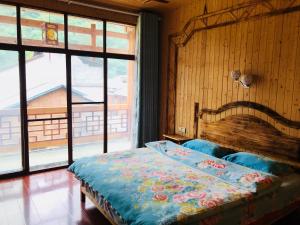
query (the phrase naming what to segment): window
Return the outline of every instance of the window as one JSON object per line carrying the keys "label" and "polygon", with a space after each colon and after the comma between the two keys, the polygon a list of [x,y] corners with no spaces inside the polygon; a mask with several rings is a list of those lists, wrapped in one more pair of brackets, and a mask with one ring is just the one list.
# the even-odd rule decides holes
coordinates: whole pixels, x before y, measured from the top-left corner
{"label": "window", "polygon": [[135,52],[135,27],[128,25],[121,24],[117,23],[108,22],[107,25],[107,51],[112,53],[129,54],[134,54]]}
{"label": "window", "polygon": [[15,44],[17,43],[17,36],[16,13],[16,9],[15,7],[6,5],[0,4],[0,43],[4,43]]}
{"label": "window", "polygon": [[82,157],[93,156],[98,156],[104,152],[104,105],[102,104],[93,105],[93,104],[82,104],[78,105],[73,105],[72,110],[73,144],[73,156],[74,160]]}
{"label": "window", "polygon": [[64,40],[64,15],[56,13],[37,10],[25,8],[21,8],[21,22],[22,40],[22,44],[25,45],[44,47],[59,48],[64,48],[65,45]]}
{"label": "window", "polygon": [[103,63],[104,65],[103,59],[99,58],[92,57],[78,56],[72,56],[72,97],[72,103],[85,102],[104,102],[104,84]]}
{"label": "window", "polygon": [[[52,118],[61,117],[61,115],[66,113],[67,103],[67,95],[66,90],[67,86],[66,81],[66,58],[65,54],[50,53],[44,52],[36,52],[26,51],[26,75],[27,101],[28,119],[45,119]],[[44,112],[39,115],[34,112],[34,111],[42,110]],[[60,108],[59,112],[53,114],[53,110],[59,108]]]}
{"label": "window", "polygon": [[68,134],[67,109],[66,58],[65,54],[61,54],[44,52],[26,52],[26,82],[27,104],[28,130],[29,148],[30,170],[36,170],[64,165],[66,165],[68,160]]}
{"label": "window", "polygon": [[[76,16],[24,7],[0,4],[0,77],[2,81],[0,85],[0,177],[4,174],[15,172],[40,170],[68,165],[73,161],[82,157],[99,155],[106,152],[121,151],[131,148],[132,135],[131,124],[135,122],[132,117],[134,76],[135,53],[135,27],[129,25]],[[20,25],[17,21],[17,12],[20,12]]]}
{"label": "window", "polygon": [[132,128],[133,100],[134,92],[133,94],[134,86],[133,88],[134,70],[134,61],[128,60],[113,59],[109,59],[108,62],[108,115],[107,119],[108,123],[108,152],[120,151],[129,150],[132,146]]}
{"label": "window", "polygon": [[18,52],[12,51],[0,50],[0,80],[1,78],[0,87],[0,174],[22,170],[21,133],[21,125],[20,102],[19,74],[19,57]]}
{"label": "window", "polygon": [[82,157],[99,155],[104,152],[104,78],[104,62],[102,58],[79,56],[72,56],[71,61],[72,67],[72,108],[73,154],[73,158],[77,159]]}
{"label": "window", "polygon": [[69,16],[68,19],[68,27],[69,49],[81,50],[86,51],[93,51],[102,52],[103,50],[103,23],[102,21],[94,20],[83,18],[71,16]]}

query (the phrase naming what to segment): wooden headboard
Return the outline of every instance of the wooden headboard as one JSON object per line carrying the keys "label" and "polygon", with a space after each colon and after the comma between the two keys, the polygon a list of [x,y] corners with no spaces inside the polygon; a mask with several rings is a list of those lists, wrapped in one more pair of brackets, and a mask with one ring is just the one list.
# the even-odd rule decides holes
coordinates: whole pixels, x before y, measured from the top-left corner
{"label": "wooden headboard", "polygon": [[228,110],[241,107],[254,109],[267,115],[279,123],[289,128],[300,129],[300,122],[288,120],[273,110],[260,104],[252,102],[239,101],[227,104],[216,110],[210,109],[205,109],[199,110],[199,103],[195,103],[194,120],[194,138],[200,138],[212,141],[217,143],[224,147],[239,151],[243,151],[257,153],[291,165],[300,168],[300,139],[284,134],[269,123],[255,116],[245,114],[229,116],[214,122],[203,121],[203,115],[217,115]]}

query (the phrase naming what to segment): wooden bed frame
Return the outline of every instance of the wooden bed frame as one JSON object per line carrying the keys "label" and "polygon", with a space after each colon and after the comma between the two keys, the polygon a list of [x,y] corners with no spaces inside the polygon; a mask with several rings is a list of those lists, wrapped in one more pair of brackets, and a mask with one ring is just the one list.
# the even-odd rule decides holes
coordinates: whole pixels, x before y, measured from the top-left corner
{"label": "wooden bed frame", "polygon": [[[205,109],[199,110],[199,103],[195,103],[194,124],[194,138],[201,138],[215,142],[226,148],[229,148],[238,151],[252,152],[275,159],[275,160],[284,162],[300,169],[300,139],[284,134],[269,123],[253,115],[233,115],[226,117],[214,122],[209,122],[203,120],[205,114],[210,115],[217,115],[223,113],[228,110],[242,107],[249,109],[253,109],[265,114],[277,122],[289,128],[300,129],[300,122],[286,119],[268,107],[252,102],[239,101],[231,103],[225,105],[216,110],[210,109]],[[266,215],[250,225],[260,225],[271,224],[286,216],[295,210],[300,207],[300,201],[298,201],[286,208]],[[81,201],[85,202],[86,196],[92,201],[100,212],[109,220],[111,224],[116,225],[113,219],[98,205],[97,201],[87,189],[85,184],[81,182]]]}
{"label": "wooden bed frame", "polygon": [[194,110],[194,138],[200,138],[212,141],[219,144],[224,147],[232,149],[236,151],[253,152],[293,166],[300,169],[300,138],[293,137],[283,133],[277,129],[268,122],[253,115],[243,114],[228,116],[214,122],[204,121],[204,115],[219,115],[229,110],[240,108],[251,109],[264,114],[276,122],[287,128],[300,129],[300,121],[292,121],[280,115],[273,110],[263,105],[257,103],[244,101],[237,101],[224,105],[217,109],[206,109],[199,110],[199,103],[195,103]]}
{"label": "wooden bed frame", "polygon": [[[284,209],[267,214],[259,219],[259,220],[252,222],[254,223],[249,223],[249,225],[270,225],[283,218],[287,216],[296,210],[299,209],[300,205],[300,201],[297,201],[288,207],[284,208]],[[81,201],[84,205],[87,196],[95,206],[106,219],[113,225],[118,225],[99,205],[93,195],[88,192],[85,183],[81,183]]]}
{"label": "wooden bed frame", "polygon": [[99,205],[96,198],[94,198],[92,194],[86,189],[87,185],[83,182],[81,180],[80,191],[80,198],[82,203],[85,203],[86,201],[86,197],[88,197],[95,206],[108,221],[113,225],[118,225],[118,224],[114,222],[115,221],[111,218],[112,217],[105,212]]}

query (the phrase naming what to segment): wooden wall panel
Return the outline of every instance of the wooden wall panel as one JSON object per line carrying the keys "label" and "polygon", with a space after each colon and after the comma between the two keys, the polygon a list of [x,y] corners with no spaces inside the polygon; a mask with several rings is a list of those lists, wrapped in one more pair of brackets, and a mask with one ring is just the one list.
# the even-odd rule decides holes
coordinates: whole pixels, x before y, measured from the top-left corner
{"label": "wooden wall panel", "polygon": [[[187,136],[192,137],[193,133],[193,108],[196,101],[200,103],[200,108],[210,108],[215,109],[227,103],[234,101],[251,101],[263,104],[275,110],[283,116],[289,119],[300,121],[300,65],[299,61],[300,53],[300,11],[286,14],[252,20],[195,33],[186,45],[178,48],[177,83],[175,130],[182,126],[187,128]],[[191,3],[170,12],[165,13],[163,23],[163,35],[162,39],[163,59],[162,96],[161,133],[165,132],[166,122],[167,80],[166,75],[168,35],[182,30],[187,21],[194,16],[203,14],[205,3],[209,12],[220,10],[247,1],[245,0],[212,0],[202,1],[196,0]],[[257,116],[267,121],[285,133],[300,138],[300,130],[290,129],[278,124],[268,116],[250,109],[233,109],[216,116],[204,116],[209,121],[215,121],[230,115],[239,114],[248,114]],[[230,76],[230,71],[238,69],[244,73],[253,74],[256,78],[255,82],[248,90],[237,83],[233,82]],[[283,0],[279,0],[275,3],[279,6],[287,2]],[[261,12],[263,8],[257,8]],[[223,21],[228,20],[224,16]]]}

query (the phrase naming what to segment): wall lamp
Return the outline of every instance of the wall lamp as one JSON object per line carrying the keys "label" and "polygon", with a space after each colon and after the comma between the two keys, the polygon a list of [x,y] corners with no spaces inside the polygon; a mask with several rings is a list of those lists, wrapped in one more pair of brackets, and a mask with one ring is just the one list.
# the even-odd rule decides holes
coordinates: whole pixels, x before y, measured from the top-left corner
{"label": "wall lamp", "polygon": [[243,74],[239,71],[241,70],[234,70],[236,71],[232,71],[231,74],[232,79],[236,82],[238,82],[245,88],[250,88],[250,87],[253,82],[253,76],[248,74]]}

